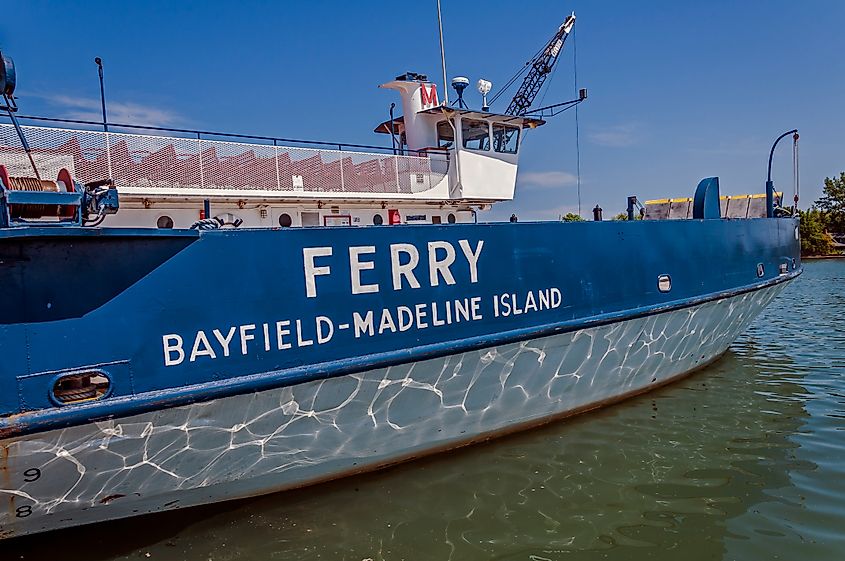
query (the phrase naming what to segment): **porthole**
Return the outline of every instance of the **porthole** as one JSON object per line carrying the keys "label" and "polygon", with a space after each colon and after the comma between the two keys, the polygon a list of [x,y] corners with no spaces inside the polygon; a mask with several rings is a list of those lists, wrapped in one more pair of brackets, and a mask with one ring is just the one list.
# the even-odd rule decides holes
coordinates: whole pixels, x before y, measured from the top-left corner
{"label": "porthole", "polygon": [[291,216],[287,213],[283,213],[279,215],[278,221],[280,226],[283,227],[290,227],[292,224],[292,220]]}
{"label": "porthole", "polygon": [[169,216],[165,215],[161,215],[157,220],[157,228],[162,229],[172,229],[174,225],[173,219]]}
{"label": "porthole", "polygon": [[373,217],[372,221],[374,225],[383,225],[384,221],[383,215],[379,214],[375,214]]}
{"label": "porthole", "polygon": [[95,400],[105,397],[111,391],[111,380],[101,371],[89,371],[62,375],[54,381],[50,394],[52,401],[59,405],[64,405]]}
{"label": "porthole", "polygon": [[671,279],[669,275],[664,275],[658,276],[658,290],[663,293],[668,293],[671,289]]}
{"label": "porthole", "polygon": [[454,213],[450,213],[447,217],[447,220],[449,224],[453,224],[456,223],[456,217]]}
{"label": "porthole", "polygon": [[763,277],[765,273],[764,269],[764,265],[762,263],[758,263],[757,266],[757,275],[758,279]]}

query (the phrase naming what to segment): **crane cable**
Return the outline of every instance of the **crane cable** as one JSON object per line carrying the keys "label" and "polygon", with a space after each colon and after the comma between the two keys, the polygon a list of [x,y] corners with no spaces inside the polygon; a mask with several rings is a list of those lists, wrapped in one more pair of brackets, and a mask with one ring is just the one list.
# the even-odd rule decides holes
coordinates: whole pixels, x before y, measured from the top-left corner
{"label": "crane cable", "polygon": [[[575,110],[576,138],[576,167],[577,185],[578,211],[579,217],[581,214],[581,168],[580,145],[580,135],[579,124],[578,103],[575,103]],[[578,92],[577,58],[577,28],[573,34],[573,59],[574,75],[575,91]]]}
{"label": "crane cable", "polygon": [[[548,92],[556,71],[559,66],[558,64],[554,64],[543,87],[543,90],[539,101],[536,105],[542,106],[546,95]],[[535,105],[532,101],[532,106]]]}
{"label": "crane cable", "polygon": [[798,214],[799,188],[799,163],[798,142],[799,136],[797,132],[793,136],[793,173],[794,195],[794,202],[793,215]]}
{"label": "crane cable", "polygon": [[548,43],[539,49],[532,58],[525,63],[524,66],[517,71],[502,88],[500,88],[496,94],[492,96],[489,103],[491,105],[513,85],[535,62],[540,55],[545,51],[548,46]]}
{"label": "crane cable", "polygon": [[520,70],[515,73],[513,77],[501,88],[498,91],[495,95],[491,97],[490,102],[491,105],[512,86],[515,81],[519,79],[531,65],[532,61],[528,61]]}

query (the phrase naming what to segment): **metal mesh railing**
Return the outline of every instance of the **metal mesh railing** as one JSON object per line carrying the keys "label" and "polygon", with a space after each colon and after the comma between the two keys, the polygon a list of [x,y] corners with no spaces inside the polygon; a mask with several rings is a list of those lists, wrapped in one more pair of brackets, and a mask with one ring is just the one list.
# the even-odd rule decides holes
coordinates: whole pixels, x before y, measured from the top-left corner
{"label": "metal mesh railing", "polygon": [[[350,193],[371,194],[423,192],[432,188],[445,176],[447,164],[428,157],[405,156],[244,143],[238,142],[65,129],[24,125],[23,129],[42,177],[56,177],[59,169],[67,168],[76,179],[84,183],[112,178],[118,187],[171,189],[175,191],[191,189],[210,190],[257,190],[284,193]],[[0,124],[0,164],[6,165],[12,175],[32,175],[31,167],[12,125]]]}

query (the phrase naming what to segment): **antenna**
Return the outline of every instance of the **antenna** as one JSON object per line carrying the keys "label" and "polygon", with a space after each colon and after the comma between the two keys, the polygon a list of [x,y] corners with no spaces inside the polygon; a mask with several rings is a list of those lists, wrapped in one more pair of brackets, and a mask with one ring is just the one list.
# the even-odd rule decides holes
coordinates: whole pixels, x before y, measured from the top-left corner
{"label": "antenna", "polygon": [[441,5],[440,0],[437,0],[437,8],[438,20],[439,36],[441,56],[441,61],[443,80],[443,86],[444,104],[448,106],[448,89],[446,88],[447,78],[444,43],[443,38],[442,22],[441,13]]}
{"label": "antenna", "polygon": [[100,87],[101,99],[101,103],[103,118],[103,122],[104,132],[108,132],[108,128],[106,112],[106,106],[104,92],[104,74],[102,60],[99,56],[94,59],[95,64],[98,66],[98,71]]}
{"label": "antenna", "polygon": [[453,104],[458,106],[459,108],[468,109],[468,107],[463,98],[463,93],[465,89],[469,86],[470,82],[468,78],[462,76],[458,76],[453,78],[451,84],[455,90],[457,95],[457,100]]}
{"label": "antenna", "polygon": [[108,173],[110,178],[113,177],[110,150],[110,145],[108,135],[108,126],[106,110],[106,105],[104,91],[104,76],[102,59],[99,57],[95,57],[94,61],[98,68],[99,81],[101,97],[101,103],[103,118],[103,126],[106,138],[106,151],[108,167]]}
{"label": "antenna", "polygon": [[14,93],[16,85],[16,75],[14,61],[9,57],[4,57],[0,51],[0,93],[5,104],[0,106],[0,110],[5,110],[13,124],[26,154],[28,157],[36,177],[40,182],[41,178],[35,163],[31,149],[17,120],[14,114],[18,109],[14,100]]}
{"label": "antenna", "polygon": [[479,79],[477,83],[477,88],[479,92],[482,96],[482,111],[486,112],[489,111],[489,106],[487,100],[487,94],[491,91],[492,87],[492,83],[489,81],[483,79]]}

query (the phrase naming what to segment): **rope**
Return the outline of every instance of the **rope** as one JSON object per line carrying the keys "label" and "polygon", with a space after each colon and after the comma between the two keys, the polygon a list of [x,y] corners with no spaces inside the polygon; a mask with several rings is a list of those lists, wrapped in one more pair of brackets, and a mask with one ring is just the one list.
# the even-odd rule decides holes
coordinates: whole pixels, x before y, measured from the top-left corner
{"label": "rope", "polygon": [[217,218],[208,218],[206,219],[198,220],[191,225],[190,229],[205,230],[210,230],[219,229],[222,224]]}

